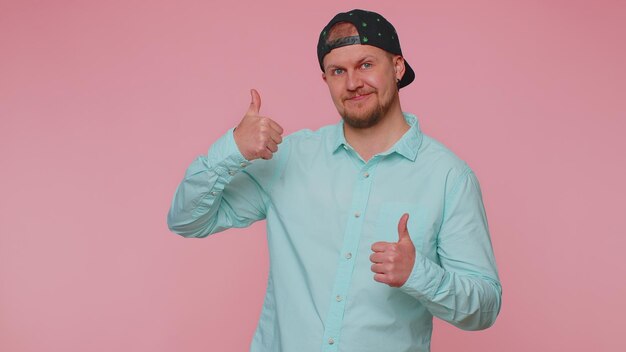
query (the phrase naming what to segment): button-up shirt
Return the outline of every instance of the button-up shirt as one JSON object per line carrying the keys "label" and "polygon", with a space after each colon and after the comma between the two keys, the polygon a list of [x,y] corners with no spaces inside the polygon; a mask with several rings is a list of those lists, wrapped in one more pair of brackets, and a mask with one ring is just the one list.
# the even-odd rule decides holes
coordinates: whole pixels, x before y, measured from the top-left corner
{"label": "button-up shirt", "polygon": [[[313,131],[301,130],[286,137],[271,160],[246,160],[238,150],[231,130],[213,144],[207,155],[198,157],[190,166],[174,197],[168,217],[168,224],[171,230],[185,237],[203,237],[233,227],[245,227],[258,220],[266,219],[270,264],[268,285],[258,325],[251,344],[251,351],[345,352],[390,351],[429,351],[433,315],[465,330],[484,329],[493,324],[500,309],[501,291],[479,184],[473,171],[447,148],[421,132],[415,116],[405,113],[404,118],[411,127],[389,150],[375,155],[366,163],[345,140],[342,122]],[[408,232],[417,252],[410,278],[399,288],[374,281],[369,258],[373,242],[398,242],[398,222],[403,213],[409,213]]]}

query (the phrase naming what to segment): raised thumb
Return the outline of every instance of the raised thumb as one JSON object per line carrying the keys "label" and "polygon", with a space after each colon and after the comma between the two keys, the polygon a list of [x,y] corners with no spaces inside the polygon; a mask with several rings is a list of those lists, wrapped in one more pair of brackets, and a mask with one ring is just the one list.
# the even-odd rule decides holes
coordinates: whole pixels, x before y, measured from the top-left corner
{"label": "raised thumb", "polygon": [[399,241],[404,240],[402,239],[407,239],[411,240],[409,234],[407,226],[409,215],[408,213],[404,213],[400,219],[398,225],[398,235]]}
{"label": "raised thumb", "polygon": [[255,89],[251,89],[251,101],[250,106],[248,111],[257,114],[259,113],[261,105],[261,99],[259,94]]}

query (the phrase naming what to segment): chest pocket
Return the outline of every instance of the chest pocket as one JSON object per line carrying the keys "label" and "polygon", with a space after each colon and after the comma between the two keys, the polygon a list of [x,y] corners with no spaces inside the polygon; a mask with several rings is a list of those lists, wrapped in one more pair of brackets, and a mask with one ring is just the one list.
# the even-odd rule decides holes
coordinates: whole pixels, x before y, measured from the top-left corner
{"label": "chest pocket", "polygon": [[398,242],[398,224],[402,215],[407,212],[409,216],[407,225],[408,231],[416,250],[423,253],[424,243],[431,233],[432,226],[427,219],[430,219],[427,208],[420,206],[415,203],[407,202],[384,202],[381,205],[377,219],[375,235],[377,241]]}

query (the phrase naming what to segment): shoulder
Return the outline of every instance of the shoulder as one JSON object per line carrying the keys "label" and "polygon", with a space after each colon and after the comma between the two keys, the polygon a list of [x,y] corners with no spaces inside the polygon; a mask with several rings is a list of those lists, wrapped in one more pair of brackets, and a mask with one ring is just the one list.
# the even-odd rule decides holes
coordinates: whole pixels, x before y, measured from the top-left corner
{"label": "shoulder", "polygon": [[453,189],[464,180],[474,177],[473,172],[469,165],[441,142],[427,135],[423,135],[423,139],[418,152],[417,160],[421,167],[428,169],[437,174],[445,180],[446,188]]}
{"label": "shoulder", "polygon": [[449,169],[456,169],[463,170],[469,168],[466,162],[459,157],[451,150],[441,142],[427,135],[423,134],[423,139],[418,152],[418,157],[423,161],[438,167]]}
{"label": "shoulder", "polygon": [[326,125],[316,130],[306,129],[302,129],[292,133],[285,137],[285,141],[292,143],[298,143],[312,141],[318,141],[328,137],[334,134],[337,129],[337,125]]}
{"label": "shoulder", "polygon": [[254,161],[247,170],[251,173],[268,176],[275,173],[278,169],[278,174],[281,174],[289,160],[311,160],[309,158],[324,154],[324,149],[332,145],[332,137],[337,129],[337,125],[327,125],[316,130],[306,129],[299,130],[283,137],[283,142],[278,145],[278,151],[274,153],[272,159],[268,160],[259,159]]}
{"label": "shoulder", "polygon": [[326,125],[316,130],[306,129],[299,130],[283,138],[283,143],[286,150],[294,151],[299,154],[310,152],[315,152],[320,150],[320,148],[332,148],[332,145],[338,140],[337,132],[339,129],[337,125]]}

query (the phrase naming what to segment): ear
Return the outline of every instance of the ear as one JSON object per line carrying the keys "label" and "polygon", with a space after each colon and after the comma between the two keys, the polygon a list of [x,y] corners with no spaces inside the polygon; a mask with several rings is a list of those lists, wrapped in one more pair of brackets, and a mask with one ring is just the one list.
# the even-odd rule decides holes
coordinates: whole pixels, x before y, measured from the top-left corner
{"label": "ear", "polygon": [[326,75],[324,71],[322,74],[322,77],[323,81],[327,82],[326,81]]}
{"label": "ear", "polygon": [[396,55],[398,56],[394,56],[393,61],[393,63],[395,71],[396,80],[401,80],[404,75],[405,71],[405,67],[404,60],[402,56]]}

